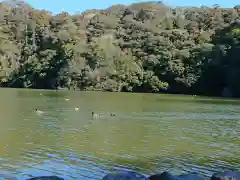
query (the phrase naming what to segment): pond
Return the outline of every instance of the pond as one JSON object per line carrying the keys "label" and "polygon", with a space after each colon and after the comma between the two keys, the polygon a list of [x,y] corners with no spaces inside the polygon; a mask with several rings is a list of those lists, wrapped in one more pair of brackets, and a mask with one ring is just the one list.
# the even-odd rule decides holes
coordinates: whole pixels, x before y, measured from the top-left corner
{"label": "pond", "polygon": [[[100,179],[108,172],[118,169],[136,170],[145,174],[150,174],[167,170],[175,174],[196,171],[210,176],[214,172],[224,169],[235,170],[240,170],[240,101],[232,99],[209,98],[205,97],[153,94],[117,93],[95,92],[81,92],[16,89],[8,89],[2,88],[0,92],[0,112],[1,116],[0,125],[0,179],[21,179],[43,175],[56,175],[70,180],[75,179]],[[92,118],[92,112],[99,113],[99,118]],[[36,114],[35,109],[42,110],[43,114]],[[116,115],[110,117],[109,112]],[[80,107],[77,112],[74,107]]]}

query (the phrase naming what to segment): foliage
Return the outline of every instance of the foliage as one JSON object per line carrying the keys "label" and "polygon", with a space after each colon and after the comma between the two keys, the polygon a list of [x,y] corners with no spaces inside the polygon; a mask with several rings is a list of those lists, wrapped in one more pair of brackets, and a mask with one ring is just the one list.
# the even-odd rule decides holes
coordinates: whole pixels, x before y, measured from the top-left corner
{"label": "foliage", "polygon": [[22,1],[11,0],[0,3],[0,86],[27,88],[62,88],[86,90],[115,91],[154,92],[183,93],[222,96],[227,89],[234,96],[240,96],[240,85],[237,78],[240,74],[240,62],[237,55],[240,49],[240,10],[238,6],[231,8],[208,7],[194,8],[185,8],[181,7],[171,8],[160,2],[154,2],[136,3],[129,6],[116,5],[104,10],[90,10],[80,14],[71,15],[64,13],[53,15],[49,12],[35,9]]}

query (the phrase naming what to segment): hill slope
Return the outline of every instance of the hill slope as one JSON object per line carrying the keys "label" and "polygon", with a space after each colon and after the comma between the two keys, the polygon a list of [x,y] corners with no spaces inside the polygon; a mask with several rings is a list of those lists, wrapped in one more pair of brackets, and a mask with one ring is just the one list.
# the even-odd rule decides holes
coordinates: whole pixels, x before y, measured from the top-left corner
{"label": "hill slope", "polygon": [[217,7],[186,8],[182,7],[176,8],[168,7],[160,2],[152,2],[138,3],[128,6],[116,5],[104,10],[90,10],[78,15],[71,15],[64,13],[54,16],[49,12],[34,9],[22,1],[6,1],[0,4],[0,78],[1,86],[13,87],[44,88],[50,89],[59,87],[72,89],[91,90],[114,91],[155,92],[183,93],[211,95],[227,95],[240,96],[240,82],[238,78],[240,74],[240,60],[238,56],[240,49],[240,6],[226,9]]}

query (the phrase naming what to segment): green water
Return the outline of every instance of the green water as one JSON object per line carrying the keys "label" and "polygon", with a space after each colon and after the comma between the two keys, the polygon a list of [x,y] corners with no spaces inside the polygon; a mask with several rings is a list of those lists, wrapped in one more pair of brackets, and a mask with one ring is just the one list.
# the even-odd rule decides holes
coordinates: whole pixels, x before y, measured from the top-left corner
{"label": "green water", "polygon": [[[240,101],[236,100],[205,98],[189,96],[118,93],[52,91],[32,90],[0,89],[0,112],[1,116],[0,123],[0,179],[22,179],[34,176],[55,174],[67,179],[101,179],[106,173],[115,169],[125,169],[136,170],[146,174],[150,174],[167,170],[175,174],[195,171],[209,175],[218,170],[227,169],[240,170]],[[101,116],[97,119],[92,119],[91,111],[98,112]],[[36,108],[45,113],[39,115],[34,112]],[[115,117],[109,116],[108,112],[116,113]],[[77,112],[73,109],[78,106],[81,109]]]}

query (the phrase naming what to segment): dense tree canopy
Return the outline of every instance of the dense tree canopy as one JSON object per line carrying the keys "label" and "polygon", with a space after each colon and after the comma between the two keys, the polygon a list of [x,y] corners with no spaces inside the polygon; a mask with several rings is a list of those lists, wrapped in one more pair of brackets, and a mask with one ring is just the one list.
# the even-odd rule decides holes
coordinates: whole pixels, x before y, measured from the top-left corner
{"label": "dense tree canopy", "polygon": [[238,78],[240,74],[240,48],[240,5],[233,8],[205,7],[198,7],[187,8],[183,7],[171,8],[160,2],[154,2],[136,3],[129,6],[116,5],[104,10],[90,10],[80,14],[70,15],[64,12],[55,16],[49,12],[35,9],[21,1],[5,1],[0,4],[0,85],[7,87],[32,88],[62,88],[88,90],[142,92],[159,92],[215,95],[219,96],[224,95],[240,96],[240,82]]}

